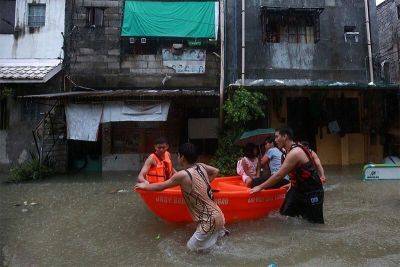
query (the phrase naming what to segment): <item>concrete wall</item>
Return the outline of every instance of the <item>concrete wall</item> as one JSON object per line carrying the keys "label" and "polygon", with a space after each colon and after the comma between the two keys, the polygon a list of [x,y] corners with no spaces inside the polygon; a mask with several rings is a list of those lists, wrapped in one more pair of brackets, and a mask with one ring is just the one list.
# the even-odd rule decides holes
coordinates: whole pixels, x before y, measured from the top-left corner
{"label": "concrete wall", "polygon": [[397,6],[400,5],[400,0],[386,0],[377,7],[377,13],[379,33],[380,44],[379,48],[380,56],[380,61],[382,65],[385,61],[389,63],[389,77],[385,77],[387,82],[396,83],[400,83],[400,70],[399,66],[400,54],[400,35],[400,21],[398,18],[397,10]]}
{"label": "concrete wall", "polygon": [[[365,82],[369,80],[366,75],[366,63],[367,51],[364,6],[364,0],[347,1],[343,0],[327,0],[323,1],[311,0],[294,1],[290,0],[247,0],[246,5],[246,79],[296,79],[327,80]],[[296,43],[262,43],[262,30],[260,20],[260,6],[291,8],[325,8],[320,17],[320,41],[314,44]],[[227,78],[229,82],[236,81],[241,68],[241,0],[227,2],[227,45],[228,71]],[[370,5],[371,23],[375,56],[378,43],[377,36],[375,0],[371,0]],[[350,42],[346,43],[344,39],[344,29],[345,25],[356,26],[356,31],[360,32],[359,43]]]}
{"label": "concrete wall", "polygon": [[[63,44],[63,36],[65,21],[65,0],[16,0],[15,30],[15,34],[0,34],[0,58],[54,58],[63,57],[63,52],[62,48]],[[31,30],[28,27],[28,3],[41,3],[46,4],[46,17],[45,26]]]}
{"label": "concrete wall", "polygon": [[[206,58],[206,72],[203,74],[176,74],[174,70],[163,66],[161,54],[162,45],[157,49],[157,53],[149,55],[137,55],[124,52],[120,31],[123,17],[123,5],[124,1],[120,0],[100,1],[92,0],[78,1],[71,1],[67,3],[67,19],[66,23],[69,31],[68,52],[69,57],[66,62],[67,68],[70,71],[72,79],[76,82],[85,86],[101,88],[119,88],[150,87],[218,87],[219,83],[219,60],[213,53],[207,53]],[[87,27],[87,8],[91,6],[104,7],[104,22],[103,27],[99,27],[93,28]],[[171,76],[163,85],[162,80],[166,75]]]}

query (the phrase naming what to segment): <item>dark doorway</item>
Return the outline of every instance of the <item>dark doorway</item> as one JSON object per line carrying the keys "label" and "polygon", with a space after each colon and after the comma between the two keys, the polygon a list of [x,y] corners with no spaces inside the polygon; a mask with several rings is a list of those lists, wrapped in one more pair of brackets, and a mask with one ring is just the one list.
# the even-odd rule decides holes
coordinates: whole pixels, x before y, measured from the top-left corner
{"label": "dark doorway", "polygon": [[297,98],[287,98],[287,122],[288,126],[292,128],[294,132],[294,137],[295,141],[307,141],[309,144],[311,149],[316,150],[316,141],[315,137],[317,132],[316,124],[311,113],[310,106],[310,102],[309,98],[303,97],[299,97]]}

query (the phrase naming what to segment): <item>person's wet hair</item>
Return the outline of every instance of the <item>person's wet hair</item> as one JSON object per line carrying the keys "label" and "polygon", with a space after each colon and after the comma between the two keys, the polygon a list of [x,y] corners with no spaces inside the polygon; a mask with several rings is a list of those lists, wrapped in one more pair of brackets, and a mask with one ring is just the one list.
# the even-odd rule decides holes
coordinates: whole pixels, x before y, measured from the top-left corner
{"label": "person's wet hair", "polygon": [[310,148],[309,142],[305,141],[301,141],[300,144],[305,147],[308,148]]}
{"label": "person's wet hair", "polygon": [[274,143],[275,138],[273,137],[275,136],[269,136],[271,137],[267,137],[265,140],[265,143]]}
{"label": "person's wet hair", "polygon": [[189,164],[192,164],[196,162],[198,158],[197,151],[195,145],[191,143],[184,143],[179,147],[178,152],[180,156],[184,156],[186,160],[187,160]]}
{"label": "person's wet hair", "polygon": [[247,143],[245,147],[243,153],[244,151],[244,156],[248,158],[252,159],[256,157],[256,155],[254,155],[254,149],[258,147],[252,143]]}
{"label": "person's wet hair", "polygon": [[155,141],[154,143],[155,145],[160,144],[168,144],[168,142],[167,138],[166,138],[162,136],[163,137],[158,137]]}
{"label": "person's wet hair", "polygon": [[283,127],[277,130],[277,132],[281,135],[287,135],[287,136],[289,140],[293,140],[293,135],[294,137],[293,130],[289,127]]}

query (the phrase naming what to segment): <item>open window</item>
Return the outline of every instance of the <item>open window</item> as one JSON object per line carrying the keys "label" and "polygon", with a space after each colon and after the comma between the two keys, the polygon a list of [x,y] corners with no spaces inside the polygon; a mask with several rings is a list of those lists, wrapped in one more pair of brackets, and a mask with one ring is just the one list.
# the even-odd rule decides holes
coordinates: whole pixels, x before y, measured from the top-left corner
{"label": "open window", "polygon": [[320,23],[319,19],[320,15],[323,10],[322,8],[314,8],[310,9],[306,8],[285,8],[277,8],[261,7],[261,21],[263,33],[263,43],[317,43],[320,39]]}
{"label": "open window", "polygon": [[101,27],[103,26],[104,16],[104,8],[98,7],[88,7],[87,10],[87,26],[90,27]]}
{"label": "open window", "polygon": [[14,33],[15,21],[15,9],[16,1],[14,0],[8,0],[4,1],[1,1],[0,16],[0,34],[12,34]]}

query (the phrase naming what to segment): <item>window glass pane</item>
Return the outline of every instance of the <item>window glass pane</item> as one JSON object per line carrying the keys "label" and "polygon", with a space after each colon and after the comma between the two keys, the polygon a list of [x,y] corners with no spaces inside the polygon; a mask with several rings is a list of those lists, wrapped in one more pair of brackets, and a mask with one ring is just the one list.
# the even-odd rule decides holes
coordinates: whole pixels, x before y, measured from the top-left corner
{"label": "window glass pane", "polygon": [[29,5],[28,22],[28,26],[31,27],[38,27],[43,26],[45,25],[45,21],[46,5],[42,4],[31,4]]}

